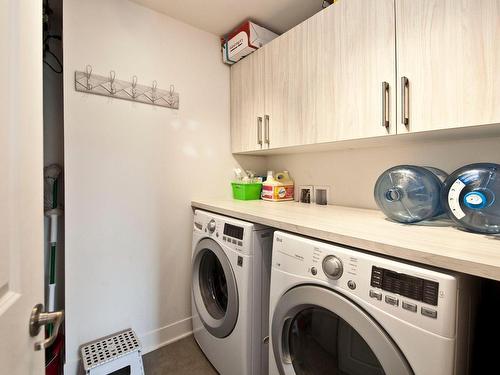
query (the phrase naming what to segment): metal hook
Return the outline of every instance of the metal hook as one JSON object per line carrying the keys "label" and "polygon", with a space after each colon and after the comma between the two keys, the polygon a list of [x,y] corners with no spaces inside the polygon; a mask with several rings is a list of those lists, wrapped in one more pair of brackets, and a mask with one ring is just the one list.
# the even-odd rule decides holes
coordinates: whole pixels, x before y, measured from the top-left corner
{"label": "metal hook", "polygon": [[132,96],[135,100],[137,93],[137,92],[136,88],[138,79],[136,75],[135,74],[132,78]]}
{"label": "metal hook", "polygon": [[111,70],[110,73],[110,90],[111,94],[115,94],[116,93],[116,89],[114,85],[115,77],[115,71]]}
{"label": "metal hook", "polygon": [[157,86],[157,82],[155,79],[152,83],[152,101],[155,102],[157,98],[156,94]]}
{"label": "metal hook", "polygon": [[92,84],[91,86],[90,81],[92,70],[92,66],[90,65],[86,65],[86,86],[87,90],[91,90],[92,88]]}
{"label": "metal hook", "polygon": [[175,87],[172,83],[172,85],[170,85],[170,91],[169,89],[168,99],[167,97],[166,101],[169,106],[173,106],[175,102],[174,93]]}

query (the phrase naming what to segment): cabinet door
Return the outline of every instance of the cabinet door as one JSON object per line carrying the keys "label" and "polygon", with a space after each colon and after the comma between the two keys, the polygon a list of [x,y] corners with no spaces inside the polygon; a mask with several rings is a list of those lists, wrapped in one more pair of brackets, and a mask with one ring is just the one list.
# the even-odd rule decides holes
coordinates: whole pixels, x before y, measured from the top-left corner
{"label": "cabinet door", "polygon": [[263,132],[264,98],[264,59],[262,51],[258,50],[232,66],[231,71],[231,133],[232,153],[259,150],[262,148]]}
{"label": "cabinet door", "polygon": [[[315,30],[307,46],[307,55],[317,55],[313,59],[315,75],[316,109],[318,112],[317,142],[327,142],[387,135],[396,132],[395,35],[394,4],[393,0],[349,0],[336,2],[311,19],[309,27]],[[381,89],[386,82],[386,90]]]}
{"label": "cabinet door", "polygon": [[500,123],[500,0],[396,0],[396,19],[398,80],[406,76],[408,80],[407,90],[402,90],[398,84],[399,96],[405,91],[407,95],[405,116],[408,120],[407,126],[402,123],[402,107],[398,104],[398,133],[411,132],[496,123]]}
{"label": "cabinet door", "polygon": [[311,56],[307,55],[306,46],[308,41],[313,39],[306,25],[306,21],[271,42],[262,49],[265,53],[265,122],[268,133],[269,148],[275,148],[298,145],[302,145],[315,142],[316,136],[317,109],[315,101],[316,97],[314,76],[315,72],[311,63]]}

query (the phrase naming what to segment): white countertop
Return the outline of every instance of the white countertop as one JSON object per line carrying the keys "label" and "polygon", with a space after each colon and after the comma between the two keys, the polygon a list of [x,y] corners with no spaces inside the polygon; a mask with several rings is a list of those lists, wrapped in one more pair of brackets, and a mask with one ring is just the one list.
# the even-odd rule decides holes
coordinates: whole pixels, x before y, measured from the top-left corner
{"label": "white countertop", "polygon": [[470,233],[453,227],[451,221],[443,220],[421,224],[403,224],[390,221],[380,211],[328,205],[324,206],[312,205],[293,202],[268,202],[260,200],[252,201],[198,199],[192,201],[192,207],[198,208],[291,232],[319,239],[346,245],[377,253],[490,279],[500,280],[500,236],[495,236]]}

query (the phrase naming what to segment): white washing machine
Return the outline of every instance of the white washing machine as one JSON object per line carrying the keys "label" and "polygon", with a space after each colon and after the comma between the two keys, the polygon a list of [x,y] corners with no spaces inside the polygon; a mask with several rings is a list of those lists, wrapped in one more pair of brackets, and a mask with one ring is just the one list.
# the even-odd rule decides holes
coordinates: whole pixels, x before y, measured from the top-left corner
{"label": "white washing machine", "polygon": [[273,230],[262,226],[202,211],[197,209],[194,214],[192,257],[192,304],[194,337],[208,359],[221,375],[259,375],[268,373],[268,353],[269,291],[271,252],[273,237]]}
{"label": "white washing machine", "polygon": [[274,237],[271,278],[270,307],[271,334],[270,339],[270,375],[315,374],[368,375],[438,375],[467,374],[469,366],[469,346],[477,284],[470,278],[412,265],[340,246],[275,231]]}

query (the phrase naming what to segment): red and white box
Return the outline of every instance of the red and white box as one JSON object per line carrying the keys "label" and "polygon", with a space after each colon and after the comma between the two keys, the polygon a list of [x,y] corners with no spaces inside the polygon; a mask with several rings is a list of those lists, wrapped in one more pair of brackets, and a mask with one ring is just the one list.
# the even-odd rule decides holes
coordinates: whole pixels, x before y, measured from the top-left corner
{"label": "red and white box", "polygon": [[224,62],[230,65],[235,63],[247,55],[266,44],[278,36],[277,34],[250,21],[246,21],[230,33],[221,39],[223,59]]}

